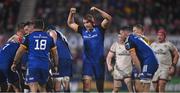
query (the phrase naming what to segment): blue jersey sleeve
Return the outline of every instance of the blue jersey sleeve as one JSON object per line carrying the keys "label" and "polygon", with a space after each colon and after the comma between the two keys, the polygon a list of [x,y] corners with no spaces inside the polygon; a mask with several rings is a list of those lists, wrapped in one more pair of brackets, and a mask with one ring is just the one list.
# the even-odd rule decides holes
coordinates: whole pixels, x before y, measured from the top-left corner
{"label": "blue jersey sleeve", "polygon": [[24,45],[27,49],[28,47],[29,39],[29,35],[27,35],[23,41],[22,45]]}
{"label": "blue jersey sleeve", "polygon": [[135,45],[133,41],[132,37],[128,37],[126,40],[125,44],[125,48],[128,50],[135,48]]}

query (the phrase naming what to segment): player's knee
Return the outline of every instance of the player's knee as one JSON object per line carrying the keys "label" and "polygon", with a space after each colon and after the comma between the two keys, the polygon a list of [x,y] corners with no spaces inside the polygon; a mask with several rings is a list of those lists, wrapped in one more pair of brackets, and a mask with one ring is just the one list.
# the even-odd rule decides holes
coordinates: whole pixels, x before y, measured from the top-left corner
{"label": "player's knee", "polygon": [[38,87],[38,83],[36,82],[30,82],[32,83],[28,83],[28,86],[31,88],[37,88]]}
{"label": "player's knee", "polygon": [[119,92],[119,88],[121,87],[114,87],[112,93],[116,93]]}
{"label": "player's knee", "polygon": [[12,84],[15,89],[20,89],[20,86],[19,81],[15,81],[17,82],[13,82]]}
{"label": "player's knee", "polygon": [[161,88],[165,88],[166,84],[166,81],[164,80],[160,80],[159,83],[159,87]]}
{"label": "player's knee", "polygon": [[135,80],[135,89],[138,91],[140,91],[142,86],[140,85],[142,85],[140,81],[141,80]]}
{"label": "player's knee", "polygon": [[55,87],[54,91],[55,89],[55,92],[60,92],[61,91],[60,87]]}
{"label": "player's knee", "polygon": [[116,93],[117,93],[122,85],[121,81],[114,80],[113,84],[114,82],[113,87],[113,91],[111,92]]}
{"label": "player's knee", "polygon": [[59,81],[56,81],[54,84],[54,89],[56,92],[60,92],[61,88],[61,85]]}
{"label": "player's knee", "polygon": [[155,82],[152,82],[154,90],[157,92],[159,91],[158,87],[158,83],[154,81]]}
{"label": "player's knee", "polygon": [[83,81],[83,91],[85,92],[90,91],[90,80],[87,80],[87,79]]}
{"label": "player's knee", "polygon": [[84,82],[84,89],[89,89],[90,87],[90,83],[88,82]]}
{"label": "player's knee", "polygon": [[90,88],[86,86],[84,86],[83,91],[84,92],[90,92]]}
{"label": "player's knee", "polygon": [[129,91],[132,91],[132,84],[131,80],[127,80],[129,81],[126,81],[126,85]]}
{"label": "player's knee", "polygon": [[91,77],[89,76],[84,76],[83,79],[83,91],[85,92],[89,92],[90,91],[91,83]]}
{"label": "player's knee", "polygon": [[161,90],[165,89],[166,83],[163,83],[159,84],[159,89]]}
{"label": "player's knee", "polygon": [[64,92],[70,92],[70,88],[69,84],[66,84],[64,87]]}

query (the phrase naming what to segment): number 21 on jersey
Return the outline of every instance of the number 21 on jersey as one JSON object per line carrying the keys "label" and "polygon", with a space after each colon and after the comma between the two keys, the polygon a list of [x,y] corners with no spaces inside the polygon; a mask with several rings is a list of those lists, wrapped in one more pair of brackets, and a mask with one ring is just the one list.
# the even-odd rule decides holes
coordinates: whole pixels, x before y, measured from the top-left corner
{"label": "number 21 on jersey", "polygon": [[47,40],[42,39],[42,40],[35,39],[37,40],[35,40],[36,43],[36,47],[33,49],[38,50],[45,50],[46,48],[46,46]]}

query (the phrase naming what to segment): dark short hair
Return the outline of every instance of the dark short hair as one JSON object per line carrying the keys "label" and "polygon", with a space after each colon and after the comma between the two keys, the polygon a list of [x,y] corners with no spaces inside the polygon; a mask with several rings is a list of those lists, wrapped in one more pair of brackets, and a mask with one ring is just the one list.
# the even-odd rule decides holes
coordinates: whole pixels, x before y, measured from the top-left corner
{"label": "dark short hair", "polygon": [[43,19],[35,19],[31,21],[32,23],[33,25],[34,23],[34,28],[39,29],[44,29],[44,23]]}
{"label": "dark short hair", "polygon": [[25,24],[26,23],[20,23],[17,25],[17,29],[15,30],[19,31],[24,28]]}
{"label": "dark short hair", "polygon": [[139,24],[135,24],[137,25],[132,26],[142,30],[143,32],[144,28],[143,25]]}
{"label": "dark short hair", "polygon": [[120,30],[125,31],[133,32],[132,31],[132,27],[130,26],[124,26],[120,28]]}
{"label": "dark short hair", "polygon": [[87,15],[83,16],[83,19],[87,20],[92,23],[94,23],[94,19],[93,15],[89,14],[85,14]]}
{"label": "dark short hair", "polygon": [[56,26],[52,25],[48,25],[46,29],[49,30],[56,30]]}
{"label": "dark short hair", "polygon": [[28,21],[24,23],[24,27],[29,25],[33,25],[33,23],[29,21]]}

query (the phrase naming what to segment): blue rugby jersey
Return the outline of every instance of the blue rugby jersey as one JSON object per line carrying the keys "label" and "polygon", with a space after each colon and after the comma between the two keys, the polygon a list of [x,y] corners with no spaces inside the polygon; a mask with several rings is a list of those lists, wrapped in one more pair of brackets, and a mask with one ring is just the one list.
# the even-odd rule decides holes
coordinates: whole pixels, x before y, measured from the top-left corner
{"label": "blue rugby jersey", "polygon": [[49,34],[43,31],[34,31],[34,32],[28,35],[25,39],[23,43],[22,43],[24,47],[28,50],[28,55],[29,53],[28,60],[29,60],[28,65],[29,68],[39,67],[40,68],[44,68],[48,69],[49,67],[49,55],[50,49],[54,48],[55,46],[54,42],[52,37],[49,36]]}
{"label": "blue rugby jersey", "polygon": [[78,29],[78,33],[80,33],[83,39],[84,50],[83,57],[83,62],[93,62],[98,63],[104,60],[104,33],[105,33],[104,29],[100,26],[94,26],[92,30],[93,31],[86,31],[88,30],[84,27],[79,26]]}
{"label": "blue rugby jersey", "polygon": [[141,67],[146,64],[147,65],[152,65],[150,66],[157,65],[158,65],[158,62],[156,58],[154,53],[147,42],[142,38],[134,34],[130,34],[128,38],[126,40],[125,45],[127,50],[135,49],[137,56],[141,63]]}
{"label": "blue rugby jersey", "polygon": [[72,60],[72,56],[67,42],[65,38],[64,37],[60,32],[56,31],[57,35],[57,37],[56,44],[58,53],[59,59],[67,59]]}
{"label": "blue rugby jersey", "polygon": [[0,67],[5,68],[9,67],[12,63],[14,59],[16,52],[19,47],[20,44],[19,43],[11,42],[7,42],[2,48],[0,52]]}

